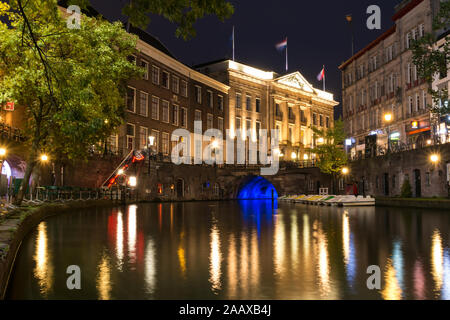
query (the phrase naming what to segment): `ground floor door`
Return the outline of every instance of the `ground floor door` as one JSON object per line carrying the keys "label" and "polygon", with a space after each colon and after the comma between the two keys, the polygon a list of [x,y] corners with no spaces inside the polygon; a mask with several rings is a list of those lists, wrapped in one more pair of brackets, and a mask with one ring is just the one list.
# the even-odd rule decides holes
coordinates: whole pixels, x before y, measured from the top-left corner
{"label": "ground floor door", "polygon": [[384,192],[385,196],[389,196],[389,175],[390,174],[386,173],[384,175]]}
{"label": "ground floor door", "polygon": [[182,179],[178,179],[177,182],[176,189],[177,193],[177,197],[179,198],[183,198],[184,196],[184,180]]}

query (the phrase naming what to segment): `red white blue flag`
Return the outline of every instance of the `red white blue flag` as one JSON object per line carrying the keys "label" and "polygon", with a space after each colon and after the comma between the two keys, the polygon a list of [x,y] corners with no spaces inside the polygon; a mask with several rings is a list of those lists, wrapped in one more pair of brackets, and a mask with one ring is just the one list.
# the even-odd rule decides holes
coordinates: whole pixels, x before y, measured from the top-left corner
{"label": "red white blue flag", "polygon": [[281,51],[287,47],[287,38],[281,42],[277,44],[276,45],[277,50]]}
{"label": "red white blue flag", "polygon": [[322,81],[324,79],[325,75],[325,68],[323,68],[317,77],[318,82],[319,81]]}

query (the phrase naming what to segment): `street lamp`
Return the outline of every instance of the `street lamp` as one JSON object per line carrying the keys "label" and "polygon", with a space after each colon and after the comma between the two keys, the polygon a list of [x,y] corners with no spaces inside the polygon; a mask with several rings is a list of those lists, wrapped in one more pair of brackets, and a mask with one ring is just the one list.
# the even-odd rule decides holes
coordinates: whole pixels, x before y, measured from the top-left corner
{"label": "street lamp", "polygon": [[136,187],[137,185],[137,178],[135,176],[131,176],[129,179],[129,183],[130,187]]}
{"label": "street lamp", "polygon": [[347,175],[349,173],[349,169],[346,167],[345,166],[342,170],[342,174],[345,175]]}
{"label": "street lamp", "polygon": [[430,157],[430,161],[434,164],[438,163],[440,159],[440,156],[437,154],[432,154]]}
{"label": "street lamp", "polygon": [[298,155],[294,152],[291,153],[291,158],[292,160],[296,160],[297,156]]}
{"label": "street lamp", "polygon": [[148,154],[148,174],[150,175],[151,164],[150,163],[150,158],[154,153],[154,147],[156,138],[153,135],[148,137],[149,141]]}
{"label": "street lamp", "polygon": [[46,154],[42,154],[40,157],[41,162],[47,162],[49,158],[48,157]]}
{"label": "street lamp", "polygon": [[391,113],[388,113],[384,115],[384,119],[387,124],[387,130],[388,148],[388,152],[390,152],[390,123],[392,122],[393,118],[393,117]]}

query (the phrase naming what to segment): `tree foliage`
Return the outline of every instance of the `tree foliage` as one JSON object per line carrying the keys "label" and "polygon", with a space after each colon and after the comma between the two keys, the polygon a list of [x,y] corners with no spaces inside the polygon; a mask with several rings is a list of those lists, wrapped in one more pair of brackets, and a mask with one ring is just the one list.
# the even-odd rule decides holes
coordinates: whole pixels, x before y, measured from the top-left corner
{"label": "tree foliage", "polygon": [[440,10],[435,18],[433,22],[433,33],[426,33],[423,38],[413,41],[411,49],[413,54],[413,62],[417,67],[419,77],[425,80],[429,85],[429,93],[432,95],[434,104],[431,107],[432,112],[439,114],[445,114],[450,112],[450,108],[449,105],[440,107],[440,101],[448,101],[448,89],[433,90],[432,84],[436,76],[440,74],[447,74],[447,67],[449,59],[449,44],[450,36],[446,36],[443,45],[439,48],[436,47],[437,36],[448,30],[450,26],[450,1],[440,1]]}
{"label": "tree foliage", "polygon": [[334,122],[334,127],[327,129],[319,129],[313,126],[312,128],[315,138],[322,138],[324,143],[318,143],[316,147],[312,148],[310,151],[316,155],[317,159],[317,164],[321,172],[335,176],[340,173],[342,169],[348,162],[347,156],[344,150],[343,146],[345,138],[345,134],[343,121],[341,119]]}
{"label": "tree foliage", "polygon": [[[136,26],[145,29],[150,22],[149,14],[159,15],[165,18],[171,22],[177,24],[176,36],[181,37],[186,40],[197,35],[194,26],[196,21],[208,15],[216,15],[222,21],[232,16],[234,12],[234,8],[230,2],[223,0],[129,0],[124,6],[122,10],[123,14],[128,17],[130,22]],[[69,0],[68,4],[76,4],[85,8],[89,4],[89,0]]]}
{"label": "tree foliage", "polygon": [[0,104],[10,101],[25,107],[26,131],[28,137],[29,153],[23,186],[25,188],[40,152],[65,155],[70,158],[86,157],[88,146],[107,138],[123,121],[126,83],[129,79],[141,75],[140,69],[126,58],[135,51],[137,38],[125,32],[120,22],[112,24],[102,19],[83,17],[80,29],[68,29],[66,19],[56,5],[56,0],[11,0],[8,4],[0,1],[0,17],[7,17],[9,21],[8,25],[0,22]]}

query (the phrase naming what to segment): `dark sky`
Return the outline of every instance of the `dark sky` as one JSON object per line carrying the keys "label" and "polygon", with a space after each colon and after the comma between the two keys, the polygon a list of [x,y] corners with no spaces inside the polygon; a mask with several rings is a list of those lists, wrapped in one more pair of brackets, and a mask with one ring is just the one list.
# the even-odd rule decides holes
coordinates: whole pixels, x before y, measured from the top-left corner
{"label": "dark sky", "polygon": [[[230,0],[235,8],[234,16],[223,23],[213,16],[207,17],[196,23],[197,36],[188,42],[175,37],[176,26],[161,17],[153,17],[147,31],[161,40],[178,59],[189,66],[232,56],[230,37],[233,25],[235,26],[236,40],[236,60],[243,63],[269,71],[273,70],[281,74],[285,73],[285,54],[274,49],[276,44],[288,36],[289,72],[299,71],[317,88],[322,88],[322,83],[317,81],[316,77],[325,63],[326,69],[326,90],[335,94],[335,100],[341,102],[341,75],[338,66],[351,56],[351,36],[350,29],[345,19],[345,15],[351,13],[353,17],[353,26],[355,34],[355,52],[361,49],[394,24],[391,18],[398,0],[317,0],[313,1],[297,0]],[[120,8],[127,0],[92,0],[93,6],[108,19],[122,19]],[[381,8],[382,30],[369,30],[366,26],[367,15],[366,11],[369,5],[377,5]]]}

